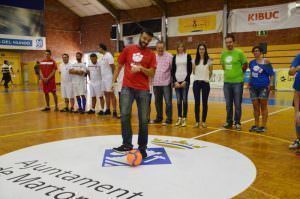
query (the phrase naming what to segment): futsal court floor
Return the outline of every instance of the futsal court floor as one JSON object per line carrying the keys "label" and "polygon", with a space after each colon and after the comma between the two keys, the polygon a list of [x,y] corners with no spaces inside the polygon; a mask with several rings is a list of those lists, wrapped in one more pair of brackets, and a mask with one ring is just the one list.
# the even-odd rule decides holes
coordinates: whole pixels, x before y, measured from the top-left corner
{"label": "futsal court floor", "polygon": [[[174,125],[164,126],[157,124],[149,124],[149,135],[170,136],[200,140],[225,146],[239,152],[249,158],[254,164],[256,168],[256,177],[254,182],[244,191],[234,198],[289,198],[293,199],[300,198],[300,157],[288,149],[288,145],[295,139],[294,120],[294,111],[291,106],[293,94],[292,92],[275,92],[271,94],[269,109],[268,132],[261,134],[247,132],[253,123],[253,111],[251,102],[249,99],[249,94],[246,89],[244,96],[244,102],[242,106],[243,111],[242,118],[242,131],[230,130],[226,130],[222,128],[225,118],[225,106],[222,89],[212,89],[209,101],[209,108],[207,120],[207,128],[192,128],[195,122],[194,117],[194,105],[193,101],[192,90],[190,90],[188,115],[187,119],[188,127],[175,127]],[[14,86],[7,94],[1,87],[0,94],[0,156],[18,150],[28,147],[45,143],[83,137],[111,135],[120,135],[120,119],[114,119],[109,116],[84,115],[55,112],[44,113],[39,110],[44,106],[43,94],[34,86],[20,87]],[[132,121],[133,131],[136,133],[138,129],[138,124],[136,107],[135,103],[133,107]],[[173,100],[173,121],[176,121],[177,110],[175,97]],[[152,98],[151,119],[155,119],[155,111],[154,102]],[[63,104],[59,94],[60,108],[62,108]],[[53,98],[51,97],[51,103],[53,106]]]}

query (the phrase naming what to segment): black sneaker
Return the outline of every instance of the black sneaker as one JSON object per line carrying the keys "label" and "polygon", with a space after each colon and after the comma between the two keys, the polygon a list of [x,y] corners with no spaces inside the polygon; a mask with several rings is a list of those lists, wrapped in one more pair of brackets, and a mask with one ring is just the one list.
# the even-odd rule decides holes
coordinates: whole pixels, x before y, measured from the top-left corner
{"label": "black sneaker", "polygon": [[249,132],[256,132],[258,129],[258,127],[254,125],[255,126],[252,126],[249,130]]}
{"label": "black sneaker", "polygon": [[74,108],[70,108],[69,113],[74,113]]}
{"label": "black sneaker", "polygon": [[69,112],[69,111],[68,107],[66,107],[62,109],[61,108],[60,112]]}
{"label": "black sneaker", "polygon": [[296,139],[293,143],[289,145],[289,149],[299,149],[300,147],[300,139]]}
{"label": "black sneaker", "polygon": [[146,159],[148,155],[147,154],[146,150],[144,149],[139,149],[139,150],[141,154],[143,159]]}
{"label": "black sneaker", "polygon": [[104,113],[104,115],[111,115],[111,112],[108,108]]}
{"label": "black sneaker", "polygon": [[73,112],[75,113],[80,113],[82,109],[78,109]]}
{"label": "black sneaker", "polygon": [[259,128],[255,131],[258,133],[265,133],[266,132],[266,128],[264,127],[257,127]]}
{"label": "black sneaker", "polygon": [[160,124],[162,120],[156,119],[154,120],[149,120],[149,122],[147,123],[154,124]]}
{"label": "black sneaker", "polygon": [[162,122],[163,121],[159,119],[155,119],[154,121],[153,119],[153,124],[158,124]]}
{"label": "black sneaker", "polygon": [[173,123],[172,122],[171,120],[164,120],[166,121],[161,124],[164,126],[165,126]]}
{"label": "black sneaker", "polygon": [[95,110],[90,109],[87,113],[88,114],[95,114]]}
{"label": "black sneaker", "polygon": [[232,128],[232,123],[227,122],[222,126],[226,129]]}
{"label": "black sneaker", "polygon": [[113,115],[112,113],[113,118],[118,118],[117,112],[115,111],[113,111]]}
{"label": "black sneaker", "polygon": [[78,112],[81,114],[85,114],[85,110],[82,109]]}
{"label": "black sneaker", "polygon": [[50,108],[48,107],[46,107],[40,111],[45,112],[51,111],[50,110]]}
{"label": "black sneaker", "polygon": [[96,114],[100,115],[104,115],[104,112],[101,110]]}
{"label": "black sneaker", "polygon": [[134,148],[133,147],[129,147],[124,145],[119,146],[121,147],[117,147],[113,148],[114,151],[118,153],[125,153],[130,151]]}

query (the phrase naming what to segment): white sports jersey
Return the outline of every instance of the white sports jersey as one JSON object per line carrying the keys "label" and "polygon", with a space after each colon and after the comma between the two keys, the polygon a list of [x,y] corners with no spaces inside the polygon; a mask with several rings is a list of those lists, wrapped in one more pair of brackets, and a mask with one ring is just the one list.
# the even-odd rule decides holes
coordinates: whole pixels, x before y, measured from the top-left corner
{"label": "white sports jersey", "polygon": [[3,64],[2,67],[1,71],[3,74],[7,73],[8,74],[12,72],[12,66],[11,65]]}
{"label": "white sports jersey", "polygon": [[102,77],[101,66],[99,62],[95,63],[97,64],[90,63],[88,66],[88,69],[90,73],[90,82],[93,83],[100,83],[101,85]]}
{"label": "white sports jersey", "polygon": [[[86,76],[80,75],[71,74],[72,79],[72,83],[81,83],[86,81]],[[72,67],[71,68],[79,71],[83,71],[86,72],[87,70],[87,68],[84,63],[80,63],[76,62],[77,63],[72,64]]]}
{"label": "white sports jersey", "polygon": [[102,77],[103,79],[112,77],[113,76],[112,71],[112,69],[110,65],[113,64],[114,64],[114,59],[112,55],[110,54],[112,53],[106,52],[103,56],[99,62],[101,66]]}
{"label": "white sports jersey", "polygon": [[64,64],[66,63],[61,63],[59,66],[59,70],[61,73],[61,83],[71,83],[72,81],[72,76],[73,75],[69,74],[69,70],[73,67],[72,66],[70,63]]}

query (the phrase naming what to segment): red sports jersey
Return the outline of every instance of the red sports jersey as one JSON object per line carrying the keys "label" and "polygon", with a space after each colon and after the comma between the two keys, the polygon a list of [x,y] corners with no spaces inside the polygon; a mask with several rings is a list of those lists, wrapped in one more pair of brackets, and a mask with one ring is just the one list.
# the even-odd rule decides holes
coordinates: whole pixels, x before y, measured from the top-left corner
{"label": "red sports jersey", "polygon": [[123,50],[118,59],[119,65],[121,66],[125,65],[123,84],[123,87],[128,87],[140,90],[149,90],[149,78],[142,72],[132,73],[131,71],[131,67],[136,64],[140,64],[142,66],[146,68],[156,68],[156,58],[154,52],[152,52],[152,50],[148,48],[142,49],[137,45],[132,45],[123,49]]}
{"label": "red sports jersey", "polygon": [[[57,67],[56,62],[52,59],[46,60],[46,59],[42,61],[41,61],[39,65],[40,70],[44,78],[46,78],[50,75],[52,71],[57,69]],[[54,78],[55,80],[55,74],[51,79]]]}
{"label": "red sports jersey", "polygon": [[[52,71],[57,69],[57,66],[55,61],[51,59],[49,60],[45,60],[41,61],[39,66],[40,68],[41,73],[42,73],[44,78],[47,78],[52,72]],[[56,92],[56,86],[55,79],[55,75],[53,75],[53,77],[49,79],[47,83],[43,81],[43,89],[44,93],[55,92]]]}

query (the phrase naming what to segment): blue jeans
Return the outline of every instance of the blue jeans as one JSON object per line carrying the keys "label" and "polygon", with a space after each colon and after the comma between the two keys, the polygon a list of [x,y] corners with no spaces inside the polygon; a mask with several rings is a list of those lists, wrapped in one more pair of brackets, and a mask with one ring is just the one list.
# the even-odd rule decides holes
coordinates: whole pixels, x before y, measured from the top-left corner
{"label": "blue jeans", "polygon": [[[177,100],[178,117],[182,117],[186,118],[187,117],[188,105],[188,95],[189,87],[189,83],[186,83],[186,87],[182,88],[175,88]],[[183,114],[182,111],[182,107],[183,109]]]}
{"label": "blue jeans", "polygon": [[241,83],[224,83],[224,87],[223,87],[225,99],[226,101],[226,106],[227,116],[226,121],[230,124],[234,123],[233,122],[233,103],[235,107],[234,122],[240,124],[241,117],[242,113],[242,108],[241,108],[243,92],[243,87],[244,83],[243,82]]}
{"label": "blue jeans", "polygon": [[123,145],[130,147],[133,147],[132,142],[132,137],[133,133],[132,132],[131,119],[132,105],[134,101],[135,100],[136,100],[138,112],[139,124],[139,132],[138,141],[139,149],[145,149],[147,148],[148,138],[148,123],[149,101],[149,91],[141,90],[139,90],[127,87],[123,87],[121,91],[120,101],[121,107],[121,127],[122,131]]}
{"label": "blue jeans", "polygon": [[210,91],[210,85],[208,82],[196,80],[193,84],[193,90],[195,102],[195,114],[196,122],[200,122],[200,98],[202,94],[202,109],[203,107],[202,116],[202,122],[206,122],[207,115],[208,109],[208,99]]}
{"label": "blue jeans", "polygon": [[157,114],[156,119],[161,121],[162,119],[163,121],[163,98],[165,99],[166,109],[167,121],[172,121],[172,90],[171,85],[167,85],[169,86],[154,86],[153,89],[155,97],[155,105]]}

